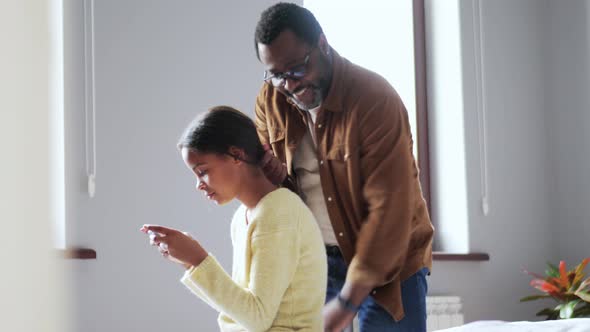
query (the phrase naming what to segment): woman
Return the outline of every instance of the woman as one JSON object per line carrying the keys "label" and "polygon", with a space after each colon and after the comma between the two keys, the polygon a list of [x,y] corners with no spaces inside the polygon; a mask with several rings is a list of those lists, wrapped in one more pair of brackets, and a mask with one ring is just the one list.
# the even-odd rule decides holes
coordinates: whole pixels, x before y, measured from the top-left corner
{"label": "woman", "polygon": [[223,269],[212,255],[202,248],[200,244],[186,233],[166,227],[154,225],[144,225],[141,231],[152,234],[151,243],[157,246],[164,257],[187,268],[182,280],[185,286],[220,313],[218,321],[222,331],[323,331],[322,312],[327,282],[326,254],[319,229],[311,212],[296,194],[284,188],[278,188],[267,179],[259,165],[265,152],[258,138],[253,121],[235,109],[223,105],[212,109],[192,122],[182,136],[178,145],[185,163],[197,179],[197,189],[202,192],[211,200],[220,205],[237,198],[242,204],[235,213],[231,225],[231,237],[233,245],[233,272],[231,278]]}

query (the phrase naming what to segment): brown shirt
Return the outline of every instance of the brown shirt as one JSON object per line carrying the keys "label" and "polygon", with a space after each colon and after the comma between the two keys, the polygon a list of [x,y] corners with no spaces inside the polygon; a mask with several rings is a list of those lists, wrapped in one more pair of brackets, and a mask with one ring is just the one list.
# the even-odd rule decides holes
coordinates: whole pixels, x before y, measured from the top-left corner
{"label": "brown shirt", "polygon": [[[413,144],[406,110],[399,96],[386,80],[377,74],[353,64],[332,50],[333,58],[333,76],[331,86],[315,124],[321,183],[329,215],[340,248],[344,258],[349,265],[347,280],[367,285],[378,285],[371,294],[397,321],[404,317],[401,295],[400,281],[405,280],[423,267],[431,268],[433,229],[421,190],[418,171],[412,151]],[[295,150],[307,129],[306,116],[282,94],[266,83],[258,95],[255,108],[257,129],[262,142],[271,144],[274,154],[288,166],[289,179],[297,181],[292,165]]]}

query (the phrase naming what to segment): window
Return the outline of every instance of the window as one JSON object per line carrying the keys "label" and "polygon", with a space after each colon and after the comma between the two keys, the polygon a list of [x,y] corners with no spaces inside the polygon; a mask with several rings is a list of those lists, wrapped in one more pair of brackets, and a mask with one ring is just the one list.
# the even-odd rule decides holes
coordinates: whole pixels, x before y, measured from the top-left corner
{"label": "window", "polygon": [[64,59],[63,52],[63,5],[61,0],[51,1],[50,12],[50,48],[51,52],[50,73],[51,84],[50,97],[51,106],[50,123],[50,130],[51,186],[51,218],[53,222],[54,244],[56,248],[65,248],[66,243],[65,238],[65,182],[64,121],[64,76],[63,63]]}
{"label": "window", "polygon": [[425,80],[424,33],[424,0],[398,0],[394,1],[376,0],[341,2],[321,0],[304,0],[304,6],[312,11],[322,26],[329,43],[343,56],[355,63],[378,73],[388,80],[400,95],[408,111],[414,144],[414,152],[421,170],[421,180],[425,198],[430,202],[427,125]]}

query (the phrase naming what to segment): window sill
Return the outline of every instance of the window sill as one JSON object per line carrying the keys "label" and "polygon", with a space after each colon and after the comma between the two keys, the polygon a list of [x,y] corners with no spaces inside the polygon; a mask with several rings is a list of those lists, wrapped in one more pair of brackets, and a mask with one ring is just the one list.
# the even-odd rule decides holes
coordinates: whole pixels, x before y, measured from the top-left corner
{"label": "window sill", "polygon": [[66,249],[58,249],[58,254],[61,258],[68,259],[79,259],[86,260],[95,259],[97,258],[97,254],[95,250],[94,249],[84,248],[68,248]]}
{"label": "window sill", "polygon": [[[442,252],[433,252],[433,257],[434,261],[489,261],[490,259],[489,254],[485,253],[470,253],[462,254]],[[58,251],[61,258],[68,259],[76,259],[89,260],[97,258],[97,254],[95,250],[87,248],[70,248],[68,249],[59,249]]]}
{"label": "window sill", "polygon": [[433,260],[436,261],[490,261],[490,256],[486,253],[460,253],[462,254],[457,253],[439,252],[435,251],[433,254]]}

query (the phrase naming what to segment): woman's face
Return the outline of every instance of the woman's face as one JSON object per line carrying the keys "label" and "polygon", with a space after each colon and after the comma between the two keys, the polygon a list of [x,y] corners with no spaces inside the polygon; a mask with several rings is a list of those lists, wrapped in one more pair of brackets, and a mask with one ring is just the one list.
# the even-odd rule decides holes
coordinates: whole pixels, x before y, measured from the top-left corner
{"label": "woman's face", "polygon": [[231,201],[237,196],[240,180],[238,167],[241,162],[228,155],[223,155],[215,153],[204,153],[186,148],[182,148],[181,152],[183,160],[189,169],[195,174],[197,181],[196,188],[200,191],[210,200],[214,201],[216,204],[221,205]]}

